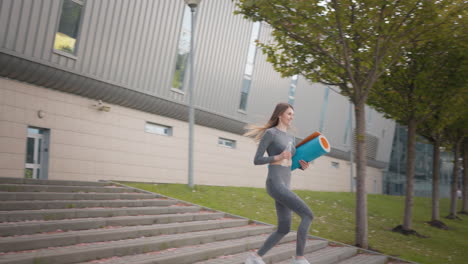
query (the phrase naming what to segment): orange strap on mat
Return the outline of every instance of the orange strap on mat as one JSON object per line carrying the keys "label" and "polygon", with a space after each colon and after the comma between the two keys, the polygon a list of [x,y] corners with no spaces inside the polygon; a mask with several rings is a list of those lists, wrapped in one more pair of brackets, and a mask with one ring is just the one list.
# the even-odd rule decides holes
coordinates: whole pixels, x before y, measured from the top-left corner
{"label": "orange strap on mat", "polygon": [[317,137],[321,135],[321,133],[319,132],[315,132],[313,133],[304,139],[296,145],[296,149],[297,148],[302,145]]}

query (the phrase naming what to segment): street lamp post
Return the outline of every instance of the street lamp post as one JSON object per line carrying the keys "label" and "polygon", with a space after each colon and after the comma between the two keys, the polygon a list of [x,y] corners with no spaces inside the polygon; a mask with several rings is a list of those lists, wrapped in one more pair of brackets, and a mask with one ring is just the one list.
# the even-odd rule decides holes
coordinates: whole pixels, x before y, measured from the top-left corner
{"label": "street lamp post", "polygon": [[354,192],[354,187],[355,183],[354,176],[354,140],[355,136],[353,132],[353,104],[350,100],[349,105],[349,118],[350,122],[349,131],[350,139],[349,137],[350,145],[350,192]]}
{"label": "street lamp post", "polygon": [[200,4],[201,0],[184,0],[186,4],[190,7],[191,11],[191,30],[190,47],[189,78],[188,96],[189,100],[189,137],[188,170],[188,186],[192,189],[194,185],[193,180],[193,161],[194,127],[194,123],[195,119],[194,115],[193,96],[194,74],[193,76],[194,68],[194,51],[193,47],[195,35],[195,21],[196,17],[195,14],[197,6]]}

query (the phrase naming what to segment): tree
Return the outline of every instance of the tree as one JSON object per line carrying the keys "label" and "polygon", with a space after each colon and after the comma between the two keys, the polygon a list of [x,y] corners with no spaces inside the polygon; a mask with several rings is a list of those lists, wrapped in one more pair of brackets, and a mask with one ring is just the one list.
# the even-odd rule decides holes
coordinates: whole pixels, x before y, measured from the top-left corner
{"label": "tree", "polygon": [[[448,145],[448,140],[446,135],[443,130],[451,123],[450,118],[457,115],[457,111],[442,111],[440,110],[428,120],[421,123],[417,130],[419,135],[421,135],[433,145],[433,157],[432,180],[432,209],[431,220],[428,224],[435,227],[443,229],[448,229],[444,222],[440,221],[440,209],[439,205],[440,195],[439,187],[440,181],[440,159],[441,147],[446,148]],[[449,102],[446,106],[452,105]],[[445,113],[445,119],[443,117]]]}
{"label": "tree", "polygon": [[462,209],[460,213],[463,214],[468,214],[468,137],[465,137],[463,145],[463,174],[462,203]]}
{"label": "tree", "polygon": [[[412,228],[412,212],[413,202],[416,144],[416,132],[422,124],[426,125],[426,136],[432,137],[437,147],[434,154],[437,159],[433,166],[438,166],[438,145],[442,139],[442,129],[453,123],[454,117],[458,117],[459,112],[463,107],[464,102],[460,96],[464,90],[466,67],[460,67],[460,63],[466,64],[466,60],[458,45],[458,37],[454,40],[445,38],[443,33],[437,37],[433,37],[428,41],[421,43],[415,43],[405,48],[403,60],[389,68],[388,72],[382,77],[380,82],[372,92],[369,101],[378,111],[382,112],[387,116],[408,127],[407,157],[406,168],[406,187],[405,208],[403,220],[403,224],[393,229],[406,234],[418,234]],[[438,167],[434,167],[435,174],[438,178]],[[434,187],[434,195],[438,196],[438,189]],[[441,30],[451,28],[441,27]],[[436,209],[438,205],[434,204]]]}
{"label": "tree", "polygon": [[457,210],[457,191],[459,187],[458,184],[458,177],[460,169],[460,158],[461,146],[464,138],[468,136],[468,110],[464,110],[464,115],[460,117],[457,121],[451,124],[446,130],[449,139],[453,146],[454,156],[454,163],[452,177],[451,185],[450,206],[450,210],[449,215],[445,218],[452,219],[458,219],[456,208]]}
{"label": "tree", "polygon": [[464,102],[461,96],[455,95],[449,102],[439,107],[433,115],[419,125],[417,130],[419,135],[423,136],[430,143],[433,145],[433,158],[432,181],[432,210],[431,221],[427,222],[432,226],[444,229],[448,228],[440,219],[439,201],[440,197],[439,187],[440,179],[440,158],[441,148],[450,148],[449,140],[448,140],[446,132],[447,127],[454,122],[462,115],[464,107]]}
{"label": "tree", "polygon": [[430,31],[441,24],[448,17],[455,15],[463,5],[463,1],[455,1],[442,0],[438,2],[418,0],[396,1],[349,0],[345,1],[331,0],[234,0],[238,8],[236,13],[254,21],[264,21],[271,27],[274,42],[259,44],[274,68],[285,77],[300,74],[310,81],[337,86],[343,95],[348,97],[354,104],[356,127],[356,157],[357,179],[356,210],[356,245],[368,249],[367,230],[367,199],[365,185],[366,174],[365,141],[365,106],[369,93],[380,76],[402,56],[402,47],[421,37],[424,32]]}
{"label": "tree", "polygon": [[432,214],[431,219],[428,223],[433,226],[440,228],[447,229],[446,225],[440,221],[439,200],[440,147],[449,147],[448,142],[447,128],[466,114],[465,112],[467,97],[467,80],[466,73],[468,66],[465,40],[458,38],[444,38],[436,40],[440,43],[437,46],[439,56],[435,55],[430,56],[434,61],[433,65],[443,65],[445,66],[433,73],[437,80],[437,84],[445,88],[438,91],[437,96],[432,99],[435,104],[431,115],[420,123],[417,128],[417,132],[428,140],[433,146],[432,201]]}

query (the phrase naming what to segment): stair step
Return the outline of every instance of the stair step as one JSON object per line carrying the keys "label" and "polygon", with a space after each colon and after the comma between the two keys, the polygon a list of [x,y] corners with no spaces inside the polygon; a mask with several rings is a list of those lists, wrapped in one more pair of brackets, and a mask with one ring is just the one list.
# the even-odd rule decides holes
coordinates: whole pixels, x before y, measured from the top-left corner
{"label": "stair step", "polygon": [[114,186],[70,186],[48,185],[24,184],[0,184],[0,191],[9,192],[59,192],[76,192],[99,193],[133,193],[137,192],[139,193],[138,189],[129,188]]}
{"label": "stair step", "polygon": [[160,195],[154,194],[155,195],[144,193],[78,193],[56,192],[0,192],[0,200],[5,201],[45,200],[102,200],[125,199],[147,199],[161,197]]}
{"label": "stair step", "polygon": [[345,260],[339,262],[336,264],[384,264],[386,263],[388,259],[387,257],[383,255],[363,254],[358,254],[354,256]]}
{"label": "stair step", "polygon": [[[0,178],[0,249],[0,263],[17,264],[61,263],[146,264],[153,263],[176,264],[196,263],[201,264],[243,264],[250,251],[261,246],[275,227],[268,225],[249,224],[250,220],[207,209],[161,195],[152,193],[112,182],[95,182],[27,179],[15,178]],[[376,254],[357,254],[358,248],[337,246],[325,240],[310,239],[306,245],[305,255],[311,264],[385,264],[389,257]],[[290,263],[296,249],[296,233],[291,232],[264,257],[265,263]]]}
{"label": "stair step", "polygon": [[[356,254],[357,253],[357,249],[353,247],[344,247],[328,246],[328,247],[315,251],[311,253],[308,253],[304,255],[307,260],[312,264],[330,264],[338,262],[338,261],[346,259]],[[280,262],[277,264],[290,264],[292,259],[288,259],[290,260]]]}
{"label": "stair step", "polygon": [[80,181],[58,180],[52,180],[34,179],[20,178],[16,178],[0,177],[0,184],[26,184],[47,185],[52,185],[73,186],[106,186],[113,185],[113,183],[103,182],[98,182]]}
{"label": "stair step", "polygon": [[12,222],[28,220],[50,220],[71,219],[78,218],[101,217],[128,216],[126,215],[146,215],[169,214],[200,211],[200,207],[196,206],[181,206],[171,205],[173,206],[159,207],[144,207],[122,208],[94,208],[72,209],[58,209],[36,210],[12,211],[0,211],[0,222]]}
{"label": "stair step", "polygon": [[134,207],[157,206],[166,206],[175,204],[178,202],[175,200],[156,198],[151,199],[127,200],[62,200],[40,201],[7,201],[0,203],[0,211],[30,210],[49,209],[64,209],[79,208],[102,207]]}
{"label": "stair step", "polygon": [[239,226],[248,225],[248,219],[241,219],[225,218],[223,219],[164,224],[158,224],[142,226],[112,227],[97,229],[93,229],[81,231],[73,231],[49,234],[39,234],[0,238],[0,252],[22,251],[25,250],[38,249],[48,247],[56,247],[72,245],[76,244],[97,242],[145,237],[173,234],[233,227]]}
{"label": "stair step", "polygon": [[[238,239],[234,239],[217,242],[206,243],[199,245],[194,245],[176,248],[168,248],[165,250],[148,252],[143,254],[139,254],[130,256],[116,257],[108,259],[102,259],[95,261],[86,262],[86,264],[98,263],[103,264],[124,264],[128,263],[137,264],[148,264],[152,263],[167,264],[187,264],[205,260],[223,255],[235,254],[257,248],[265,241],[268,236],[267,234],[264,235],[250,236]],[[282,239],[280,243],[285,243],[294,241],[296,237],[296,233],[290,233]],[[317,243],[327,243],[321,241]]]}
{"label": "stair step", "polygon": [[[271,249],[263,258],[265,263],[274,263],[285,260],[290,260],[292,256],[294,256],[296,252],[296,243],[294,240],[293,242],[283,243],[276,246]],[[194,263],[197,264],[220,264],[218,263],[227,264],[243,264],[248,256],[251,255],[249,251],[236,254],[219,256],[211,259]],[[328,243],[326,241],[316,240],[308,240],[304,249],[305,254],[319,250],[327,246]]]}
{"label": "stair step", "polygon": [[195,213],[184,213],[174,214],[154,215],[132,216],[109,217],[103,218],[88,218],[44,221],[33,221],[4,223],[0,223],[0,236],[24,235],[47,232],[66,231],[96,229],[112,226],[129,226],[142,225],[161,224],[177,222],[197,221],[218,219],[224,217],[225,213],[218,212],[200,211]]}
{"label": "stair step", "polygon": [[238,239],[261,234],[272,231],[272,226],[249,225],[251,226],[246,226],[205,231],[185,233],[181,234],[157,236],[106,242],[90,243],[57,248],[52,248],[36,250],[31,252],[14,253],[7,253],[0,256],[0,263],[18,264],[29,263],[54,263],[58,264],[73,263],[92,260],[98,258],[104,258],[116,256],[123,256],[131,254],[141,254],[147,252],[162,250],[175,247],[194,245],[232,239]]}

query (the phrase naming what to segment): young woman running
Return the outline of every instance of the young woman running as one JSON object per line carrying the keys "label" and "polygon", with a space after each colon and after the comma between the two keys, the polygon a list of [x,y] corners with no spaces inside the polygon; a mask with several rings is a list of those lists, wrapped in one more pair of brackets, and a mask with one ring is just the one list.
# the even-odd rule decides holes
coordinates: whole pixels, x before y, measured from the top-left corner
{"label": "young woman running", "polygon": [[[262,127],[253,127],[244,135],[254,137],[257,142],[260,141],[254,160],[254,165],[268,164],[268,176],[266,182],[266,188],[267,192],[275,201],[278,223],[278,227],[276,231],[270,235],[261,248],[256,252],[252,252],[245,262],[247,264],[264,264],[262,257],[286,235],[290,231],[291,221],[291,212],[293,211],[301,217],[301,221],[297,233],[296,256],[293,260],[292,264],[311,264],[304,258],[304,249],[307,238],[309,228],[313,218],[313,213],[304,201],[298,197],[295,193],[290,190],[291,170],[291,157],[295,154],[294,137],[286,132],[290,126],[294,116],[294,111],[292,106],[286,103],[278,103],[269,121]],[[301,159],[300,163],[303,170],[309,168],[309,164]],[[288,144],[292,145],[291,151],[286,151]],[[265,151],[269,154],[266,158],[264,155]]]}

